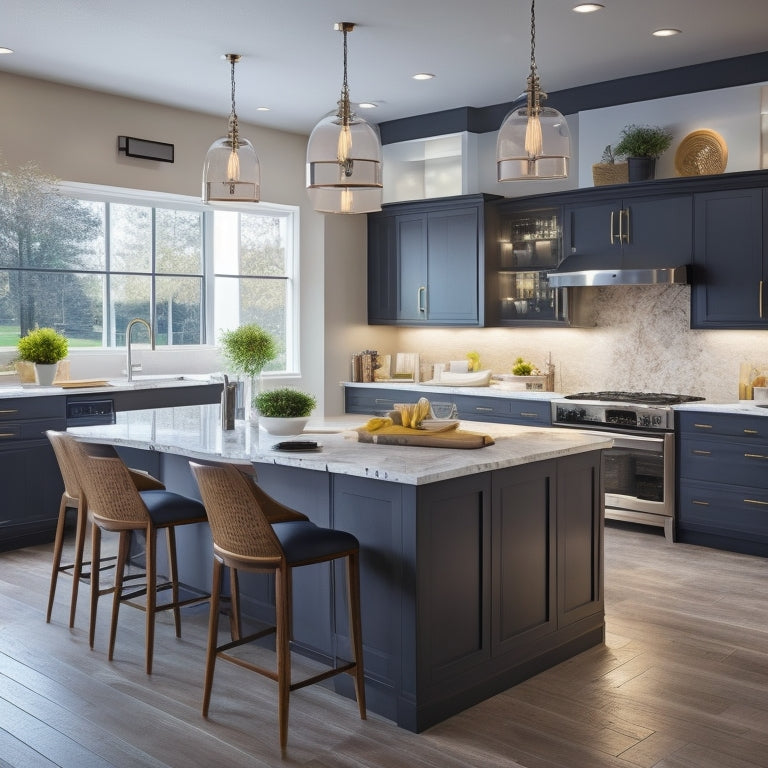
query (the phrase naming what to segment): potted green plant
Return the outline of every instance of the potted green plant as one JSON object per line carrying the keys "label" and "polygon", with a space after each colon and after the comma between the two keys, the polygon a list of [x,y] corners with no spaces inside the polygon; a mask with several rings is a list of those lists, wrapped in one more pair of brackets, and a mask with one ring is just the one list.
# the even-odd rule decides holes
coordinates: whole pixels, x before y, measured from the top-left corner
{"label": "potted green plant", "polygon": [[235,329],[222,332],[220,339],[222,350],[230,371],[242,377],[239,397],[240,403],[238,416],[249,420],[252,414],[251,409],[253,397],[259,393],[261,374],[265,366],[277,357],[278,349],[274,338],[266,330],[255,324],[244,324]]}
{"label": "potted green plant", "polygon": [[253,399],[253,404],[259,414],[259,425],[271,434],[280,435],[292,435],[301,433],[305,426],[312,411],[317,406],[316,397],[291,387],[283,387],[259,392]]}
{"label": "potted green plant", "polygon": [[673,137],[671,130],[663,127],[657,126],[629,124],[622,130],[619,141],[614,148],[615,155],[627,158],[628,168],[628,178],[629,182],[646,180],[654,178],[656,159],[670,147]]}
{"label": "potted green plant", "polygon": [[594,163],[592,167],[593,181],[595,186],[609,185],[613,184],[624,183],[628,182],[628,168],[626,162],[616,162],[616,154],[612,149],[611,145],[607,145],[603,151],[600,163]]}
{"label": "potted green plant", "polygon": [[38,384],[44,386],[52,386],[58,366],[58,362],[66,357],[68,352],[68,339],[54,329],[47,327],[40,328],[36,327],[20,338],[17,345],[20,360],[34,363]]}

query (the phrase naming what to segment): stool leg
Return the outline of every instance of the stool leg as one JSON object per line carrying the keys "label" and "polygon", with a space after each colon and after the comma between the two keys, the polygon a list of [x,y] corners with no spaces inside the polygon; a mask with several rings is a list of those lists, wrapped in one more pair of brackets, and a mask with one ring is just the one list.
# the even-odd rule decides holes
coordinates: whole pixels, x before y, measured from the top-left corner
{"label": "stool leg", "polygon": [[366,706],[363,655],[361,620],[359,574],[359,552],[355,552],[347,556],[347,586],[349,610],[349,622],[350,640],[354,655],[355,664],[354,675],[355,690],[361,719],[366,720]]}
{"label": "stool leg", "polygon": [[93,522],[92,527],[91,577],[90,575],[90,612],[89,635],[89,645],[92,650],[94,646],[95,626],[96,622],[98,599],[100,592],[100,578],[99,580],[100,569],[101,528]]}
{"label": "stool leg", "polygon": [[232,641],[241,639],[242,633],[242,619],[239,595],[239,576],[236,568],[230,566],[230,585],[231,605],[230,628],[230,633]]}
{"label": "stool leg", "polygon": [[[82,499],[78,499],[76,529],[75,554],[73,568],[73,580],[70,611],[70,628],[74,627],[77,603],[79,583],[82,576],[83,558],[87,521],[87,515]],[[90,578],[94,578],[92,573]]]}
{"label": "stool leg", "polygon": [[46,623],[50,622],[58,576],[60,571],[60,567],[63,547],[63,540],[66,517],[66,496],[62,494],[59,510],[54,545],[52,569],[48,603],[46,617]]}
{"label": "stool leg", "polygon": [[166,540],[170,574],[174,620],[175,624],[176,637],[181,638],[181,618],[180,609],[178,605],[179,599],[179,584],[175,532],[172,526],[166,529]]}
{"label": "stool leg", "polygon": [[202,712],[203,717],[207,718],[217,652],[218,625],[219,619],[219,604],[222,580],[223,563],[214,557],[210,605],[207,647]]}
{"label": "stool leg", "polygon": [[290,620],[291,606],[289,601],[290,593],[289,589],[290,575],[288,566],[284,565],[275,571],[276,629],[276,643],[278,690],[278,720],[280,748],[284,752],[287,745],[289,702],[291,675],[290,644]]}
{"label": "stool leg", "polygon": [[157,543],[157,530],[151,523],[147,526],[146,535],[146,577],[147,581],[146,600],[146,630],[145,634],[146,652],[146,673],[151,674],[152,670],[155,622],[156,611],[157,583],[156,549]]}
{"label": "stool leg", "polygon": [[115,569],[112,614],[111,618],[109,644],[108,659],[111,661],[113,657],[119,611],[122,596],[124,572],[128,558],[130,545],[130,535],[128,531],[121,531],[119,535],[118,552]]}

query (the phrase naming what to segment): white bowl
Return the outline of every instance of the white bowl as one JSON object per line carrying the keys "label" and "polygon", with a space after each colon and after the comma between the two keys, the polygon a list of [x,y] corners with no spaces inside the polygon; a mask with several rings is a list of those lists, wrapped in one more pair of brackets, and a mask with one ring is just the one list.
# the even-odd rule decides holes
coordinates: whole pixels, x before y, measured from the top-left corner
{"label": "white bowl", "polygon": [[277,435],[296,435],[301,434],[310,417],[281,418],[275,417],[267,417],[259,415],[258,420],[260,427],[270,434]]}
{"label": "white bowl", "polygon": [[753,399],[756,401],[764,401],[768,400],[768,387],[753,387]]}

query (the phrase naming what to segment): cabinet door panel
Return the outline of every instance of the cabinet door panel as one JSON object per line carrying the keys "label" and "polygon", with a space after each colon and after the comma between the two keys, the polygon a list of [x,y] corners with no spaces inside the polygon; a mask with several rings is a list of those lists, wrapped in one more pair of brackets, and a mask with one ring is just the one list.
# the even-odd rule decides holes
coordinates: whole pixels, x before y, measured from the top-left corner
{"label": "cabinet door panel", "polygon": [[429,286],[427,297],[427,318],[432,323],[455,323],[478,324],[478,263],[479,211],[477,207],[463,209],[430,214],[428,221],[428,258],[427,267]]}
{"label": "cabinet door panel", "polygon": [[572,257],[569,261],[573,269],[605,269],[611,260],[615,261],[619,258],[621,251],[617,238],[611,238],[611,215],[614,215],[614,230],[618,233],[618,224],[615,218],[622,205],[618,199],[604,204],[592,204],[567,207],[564,218],[566,250],[565,255]]}
{"label": "cabinet door panel", "polygon": [[415,321],[424,322],[426,318],[426,293],[427,283],[426,256],[428,245],[427,230],[427,219],[421,215],[399,216],[396,224],[398,256],[398,290],[397,319],[403,321]]}
{"label": "cabinet door panel", "polygon": [[763,277],[763,237],[762,232],[763,192],[760,188],[695,194],[695,230],[691,328],[768,328],[768,321],[760,317],[760,294]]}
{"label": "cabinet door panel", "polygon": [[368,320],[370,324],[390,323],[396,315],[397,299],[397,267],[395,239],[396,235],[395,216],[371,215],[368,219]]}
{"label": "cabinet door panel", "polygon": [[641,199],[625,201],[623,208],[626,212],[622,225],[628,234],[628,241],[624,246],[623,266],[632,268],[655,267],[673,267],[690,263],[692,256],[693,230],[693,204],[691,195]]}

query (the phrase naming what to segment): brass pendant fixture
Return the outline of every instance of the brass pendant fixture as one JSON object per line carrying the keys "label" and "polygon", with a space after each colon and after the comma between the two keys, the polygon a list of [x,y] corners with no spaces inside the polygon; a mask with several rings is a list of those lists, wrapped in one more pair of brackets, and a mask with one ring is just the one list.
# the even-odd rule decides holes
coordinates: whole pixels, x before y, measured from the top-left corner
{"label": "brass pendant fixture", "polygon": [[254,148],[250,141],[240,136],[235,101],[235,63],[241,59],[239,54],[228,53],[224,56],[231,64],[231,112],[229,118],[227,135],[213,142],[206,155],[203,172],[202,197],[204,203],[219,202],[260,202],[260,166],[258,157]]}
{"label": "brass pendant fixture", "polygon": [[502,124],[497,137],[497,181],[509,181],[531,179],[553,179],[567,177],[569,172],[570,148],[570,134],[565,117],[556,109],[542,105],[548,95],[541,90],[535,57],[535,0],[531,2],[531,40],[530,73],[527,79],[525,101],[514,105]]}
{"label": "brass pendant fixture", "polygon": [[344,54],[343,83],[337,109],[327,115],[315,126],[308,140],[306,166],[306,184],[314,209],[321,212],[336,213],[364,213],[381,210],[382,192],[382,157],[381,143],[377,126],[370,124],[352,111],[350,102],[347,71],[347,34],[355,29],[355,24],[350,22],[339,22],[334,25],[334,29],[343,33],[343,48]]}

